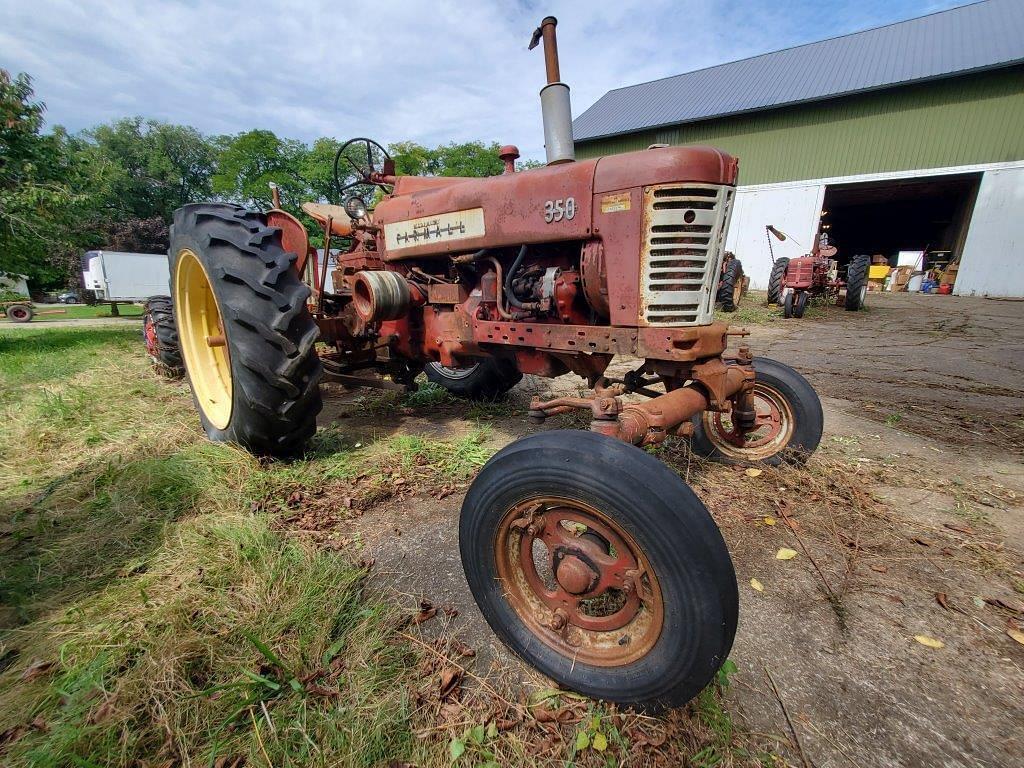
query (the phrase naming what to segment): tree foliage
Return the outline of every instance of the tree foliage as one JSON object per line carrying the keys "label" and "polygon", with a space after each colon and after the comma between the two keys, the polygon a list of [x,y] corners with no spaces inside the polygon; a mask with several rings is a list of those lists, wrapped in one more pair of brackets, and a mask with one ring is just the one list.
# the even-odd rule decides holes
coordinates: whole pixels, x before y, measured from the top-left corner
{"label": "tree foliage", "polygon": [[[191,127],[131,116],[72,135],[59,126],[44,134],[44,105],[35,99],[30,77],[24,74],[13,76],[0,68],[0,272],[27,274],[32,289],[41,290],[77,284],[80,253],[93,248],[160,253],[168,247],[168,227],[175,209],[189,202],[218,199],[263,209],[272,207],[271,182],[278,186],[283,207],[297,213],[305,200],[339,202],[333,175],[333,161],[341,142],[333,138],[320,137],[310,145],[259,129],[233,135],[205,136]],[[411,141],[388,146],[399,174],[447,176],[485,176],[503,173],[498,144],[475,141],[429,148]],[[322,241],[316,229],[304,215],[314,244]],[[350,165],[342,170],[351,176]]]}

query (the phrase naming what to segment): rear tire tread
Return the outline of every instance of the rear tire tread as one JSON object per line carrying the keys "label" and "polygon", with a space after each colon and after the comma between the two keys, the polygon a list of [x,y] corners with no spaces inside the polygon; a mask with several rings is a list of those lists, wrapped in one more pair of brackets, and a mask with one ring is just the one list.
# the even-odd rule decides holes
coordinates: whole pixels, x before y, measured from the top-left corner
{"label": "rear tire tread", "polygon": [[305,307],[310,291],[291,267],[297,257],[281,248],[279,228],[267,226],[261,214],[230,204],[190,204],[176,211],[171,232],[172,276],[178,252],[187,247],[200,258],[214,288],[229,341],[232,374],[233,404],[229,425],[221,431],[202,419],[210,439],[232,441],[258,454],[294,455],[316,431],[316,417],[323,406],[318,385],[323,372],[314,348],[320,331]]}

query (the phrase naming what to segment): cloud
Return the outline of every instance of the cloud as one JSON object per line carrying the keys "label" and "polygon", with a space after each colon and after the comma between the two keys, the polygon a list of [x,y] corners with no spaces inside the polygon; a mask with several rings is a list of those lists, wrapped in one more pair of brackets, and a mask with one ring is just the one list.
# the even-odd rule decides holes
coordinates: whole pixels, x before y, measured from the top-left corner
{"label": "cloud", "polygon": [[838,3],[692,0],[504,2],[306,0],[302,2],[135,0],[0,0],[0,67],[33,75],[37,96],[48,104],[48,121],[76,131],[132,114],[192,125],[205,133],[232,133],[257,127],[309,142],[319,136],[372,136],[383,143],[412,139],[428,145],[474,139],[518,144],[526,157],[543,158],[538,91],[545,81],[541,51],[526,51],[530,35],[544,15],[558,15],[562,78],[571,85],[574,111],[578,115],[607,90],[950,7],[956,2],[849,0]]}

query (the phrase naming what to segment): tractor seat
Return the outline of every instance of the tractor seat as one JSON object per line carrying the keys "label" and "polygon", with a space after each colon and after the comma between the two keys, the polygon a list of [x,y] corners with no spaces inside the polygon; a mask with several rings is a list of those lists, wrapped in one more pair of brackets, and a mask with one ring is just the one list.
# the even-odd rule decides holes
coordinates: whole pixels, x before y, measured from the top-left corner
{"label": "tractor seat", "polygon": [[324,204],[309,202],[304,202],[301,207],[303,211],[316,221],[322,225],[326,225],[327,219],[331,218],[331,230],[332,234],[344,237],[350,236],[352,232],[351,220],[348,214],[342,206],[330,204]]}

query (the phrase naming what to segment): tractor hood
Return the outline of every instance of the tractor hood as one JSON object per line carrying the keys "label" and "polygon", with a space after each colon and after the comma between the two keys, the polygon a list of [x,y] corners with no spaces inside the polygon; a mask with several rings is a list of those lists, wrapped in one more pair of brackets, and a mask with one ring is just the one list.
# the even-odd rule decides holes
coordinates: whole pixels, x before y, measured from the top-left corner
{"label": "tractor hood", "polygon": [[377,248],[386,260],[465,252],[485,248],[513,247],[526,244],[589,239],[593,234],[595,196],[651,185],[682,182],[735,185],[737,174],[737,160],[711,147],[666,147],[556,165],[488,178],[446,178],[400,177],[396,182],[393,196],[380,202],[374,212],[374,222],[381,227]]}

